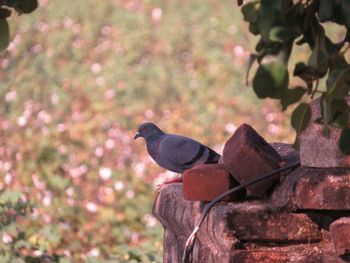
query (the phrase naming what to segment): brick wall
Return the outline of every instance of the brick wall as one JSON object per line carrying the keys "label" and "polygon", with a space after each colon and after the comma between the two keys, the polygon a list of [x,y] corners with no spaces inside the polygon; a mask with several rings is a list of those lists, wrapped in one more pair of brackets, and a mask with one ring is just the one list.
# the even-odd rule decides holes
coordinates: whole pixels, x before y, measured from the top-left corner
{"label": "brick wall", "polygon": [[[283,176],[271,192],[264,197],[239,200],[228,202],[220,202],[213,207],[201,227],[193,252],[193,262],[250,262],[326,262],[350,262],[350,168],[310,168],[302,166]],[[206,202],[184,200],[182,184],[173,184],[161,187],[155,201],[153,213],[157,217],[164,227],[164,263],[180,262],[186,239],[190,235]],[[297,153],[288,145],[282,144],[274,144],[273,146],[286,162],[295,161],[298,157]]]}

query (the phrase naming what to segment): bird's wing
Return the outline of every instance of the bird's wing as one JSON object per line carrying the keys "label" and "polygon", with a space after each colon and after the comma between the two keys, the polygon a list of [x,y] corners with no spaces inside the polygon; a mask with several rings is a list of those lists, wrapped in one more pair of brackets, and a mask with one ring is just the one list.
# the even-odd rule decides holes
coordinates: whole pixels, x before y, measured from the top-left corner
{"label": "bird's wing", "polygon": [[169,165],[176,166],[180,169],[185,169],[192,166],[198,161],[205,158],[208,158],[209,148],[198,142],[190,138],[178,135],[168,134],[161,142],[159,146],[159,150],[158,154],[164,161],[169,163]]}

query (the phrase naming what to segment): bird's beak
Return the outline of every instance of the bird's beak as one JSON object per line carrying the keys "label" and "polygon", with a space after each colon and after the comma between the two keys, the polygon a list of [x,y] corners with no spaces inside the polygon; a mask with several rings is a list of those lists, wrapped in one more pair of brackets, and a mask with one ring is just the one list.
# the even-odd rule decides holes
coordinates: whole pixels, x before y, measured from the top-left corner
{"label": "bird's beak", "polygon": [[134,137],[134,140],[138,139],[136,138],[142,137],[140,133],[138,131]]}

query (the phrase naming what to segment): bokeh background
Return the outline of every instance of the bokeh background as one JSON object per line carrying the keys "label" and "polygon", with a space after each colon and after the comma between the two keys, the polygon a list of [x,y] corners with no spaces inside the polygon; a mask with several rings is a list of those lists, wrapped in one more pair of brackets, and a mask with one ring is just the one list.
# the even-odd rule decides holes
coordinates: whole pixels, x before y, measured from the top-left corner
{"label": "bokeh background", "polygon": [[238,7],[234,1],[204,0],[157,0],[87,0],[81,1],[41,0],[39,8],[29,15],[10,18],[12,41],[8,49],[0,55],[0,211],[0,262],[41,262],[45,259],[61,262],[162,262],[162,227],[151,214],[157,185],[166,179],[177,176],[158,167],[148,156],[143,142],[132,140],[138,125],[145,121],[152,121],[168,132],[183,134],[195,138],[221,152],[224,143],[241,123],[249,123],[269,141],[293,142],[295,134],[289,126],[289,112],[279,112],[280,106],[272,101],[258,101],[251,88],[245,86],[245,74],[250,51],[254,49],[255,39],[248,31]]}

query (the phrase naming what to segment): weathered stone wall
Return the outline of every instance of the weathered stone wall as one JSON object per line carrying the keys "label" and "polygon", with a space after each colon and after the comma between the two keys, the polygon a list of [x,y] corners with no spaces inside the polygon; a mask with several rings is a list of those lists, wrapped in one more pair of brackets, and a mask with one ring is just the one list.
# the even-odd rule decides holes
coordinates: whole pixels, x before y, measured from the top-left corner
{"label": "weathered stone wall", "polygon": [[[279,183],[265,198],[228,202],[220,202],[213,207],[202,225],[198,234],[193,253],[193,262],[250,262],[326,262],[350,262],[350,168],[315,168],[299,167],[281,178]],[[185,243],[199,217],[205,203],[197,201],[188,201],[183,199],[182,184],[174,184],[161,187],[156,199],[153,212],[162,224],[164,228],[164,263],[180,262]],[[274,148],[279,152],[285,162],[290,163],[296,160],[298,156],[289,145],[275,144]]]}

